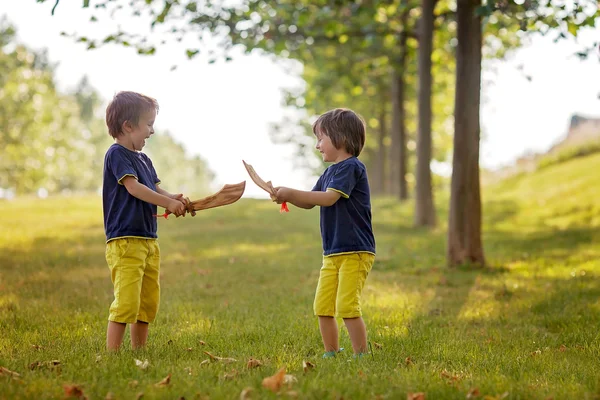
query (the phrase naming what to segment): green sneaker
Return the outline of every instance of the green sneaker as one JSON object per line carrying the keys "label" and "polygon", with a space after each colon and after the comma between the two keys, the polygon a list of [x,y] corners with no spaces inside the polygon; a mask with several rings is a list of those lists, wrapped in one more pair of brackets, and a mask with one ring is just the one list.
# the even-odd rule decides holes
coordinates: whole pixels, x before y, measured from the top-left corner
{"label": "green sneaker", "polygon": [[340,349],[336,351],[334,349],[333,351],[325,352],[322,357],[324,359],[328,358],[332,358],[336,357],[336,354],[343,351],[344,349],[345,348],[340,348]]}

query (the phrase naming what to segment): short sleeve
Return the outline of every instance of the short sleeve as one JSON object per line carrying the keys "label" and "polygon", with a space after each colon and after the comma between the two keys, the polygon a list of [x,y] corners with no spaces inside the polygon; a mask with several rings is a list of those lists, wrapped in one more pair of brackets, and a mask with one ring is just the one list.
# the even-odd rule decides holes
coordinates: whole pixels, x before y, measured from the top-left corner
{"label": "short sleeve", "polygon": [[157,173],[150,158],[146,155],[142,153],[140,154],[143,154],[145,160],[151,172],[153,180],[155,184],[159,184],[162,182],[161,181],[157,175]]}
{"label": "short sleeve", "polygon": [[323,174],[322,177],[321,175],[312,189],[312,191],[323,191],[322,185],[323,179]]}
{"label": "short sleeve", "polygon": [[115,150],[110,152],[107,156],[107,166],[110,171],[114,176],[119,184],[123,185],[122,181],[125,177],[132,176],[138,180],[138,175],[131,161],[123,151],[119,151],[117,147]]}
{"label": "short sleeve", "polygon": [[349,198],[359,179],[361,172],[360,168],[354,163],[346,163],[340,166],[335,173],[327,186],[327,190],[332,190],[338,192],[345,198]]}

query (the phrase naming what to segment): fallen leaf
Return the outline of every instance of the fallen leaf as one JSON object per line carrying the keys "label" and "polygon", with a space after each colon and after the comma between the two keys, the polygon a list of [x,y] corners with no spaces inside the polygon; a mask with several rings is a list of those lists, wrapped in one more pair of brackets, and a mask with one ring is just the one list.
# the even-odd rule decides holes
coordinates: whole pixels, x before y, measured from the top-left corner
{"label": "fallen leaf", "polygon": [[97,355],[96,358],[96,363],[100,362],[102,358],[101,355]]}
{"label": "fallen leaf", "polygon": [[138,386],[139,382],[137,380],[133,380],[128,383],[128,385],[130,388],[134,388]]}
{"label": "fallen leaf", "polygon": [[563,344],[562,344],[559,349],[560,352],[565,352],[567,349],[567,347]]}
{"label": "fallen leaf", "polygon": [[229,380],[234,379],[238,376],[238,371],[235,369],[228,373],[225,373],[223,377],[225,380]]}
{"label": "fallen leaf", "polygon": [[237,362],[237,360],[233,358],[221,357],[215,356],[210,353],[206,351],[203,352],[210,357],[211,361],[223,362],[226,363]]}
{"label": "fallen leaf", "polygon": [[64,393],[65,393],[65,397],[69,398],[86,399],[88,399],[87,398],[84,393],[82,388],[78,385],[63,385]]}
{"label": "fallen leaf", "polygon": [[7,376],[8,376],[14,379],[18,379],[20,376],[20,374],[16,372],[6,369],[8,368],[0,367],[0,375]]}
{"label": "fallen leaf", "polygon": [[143,392],[140,392],[136,394],[136,400],[139,400],[143,398],[144,394]]}
{"label": "fallen leaf", "polygon": [[468,392],[466,396],[466,400],[473,399],[480,396],[480,392],[478,388],[471,388]]}
{"label": "fallen leaf", "polygon": [[279,391],[284,381],[286,369],[284,365],[275,375],[264,378],[262,382],[262,386],[274,392]]}
{"label": "fallen leaf", "polygon": [[173,340],[169,339],[171,340],[168,340],[167,345],[172,345],[173,344]]}
{"label": "fallen leaf", "polygon": [[39,345],[34,344],[33,346],[32,344],[32,348],[36,350],[40,350],[44,348],[43,347]]}
{"label": "fallen leaf", "polygon": [[407,400],[426,400],[425,393],[422,392],[419,392],[415,393],[407,393]]}
{"label": "fallen leaf", "polygon": [[507,397],[508,397],[509,393],[507,392],[504,393],[499,395],[494,396],[488,395],[484,396],[484,400],[501,400]]}
{"label": "fallen leaf", "polygon": [[189,347],[191,348],[187,348],[188,353],[189,352],[193,351],[193,348]]}
{"label": "fallen leaf", "polygon": [[170,383],[171,378],[171,374],[168,374],[164,379],[154,385],[154,386],[159,387],[164,387],[169,385]]}
{"label": "fallen leaf", "polygon": [[205,346],[207,344],[202,340],[200,340],[199,343],[201,346]]}
{"label": "fallen leaf", "polygon": [[204,360],[199,364],[202,365],[206,365],[210,364],[211,360],[210,359],[206,359]]}
{"label": "fallen leaf", "polygon": [[251,398],[251,393],[253,392],[253,388],[251,387],[245,387],[240,394],[240,400],[250,400]]}
{"label": "fallen leaf", "polygon": [[373,342],[373,346],[377,349],[382,349],[383,347],[383,345],[379,343]]}
{"label": "fallen leaf", "polygon": [[145,370],[147,369],[149,365],[149,361],[148,360],[144,360],[143,363],[141,360],[135,359],[135,362],[136,366],[143,370]]}
{"label": "fallen leaf", "polygon": [[315,368],[315,364],[309,361],[303,361],[302,363],[303,369],[305,373],[310,370]]}
{"label": "fallen leaf", "polygon": [[531,353],[531,356],[534,357],[541,354],[542,353],[540,349],[537,350]]}
{"label": "fallen leaf", "polygon": [[410,356],[408,357],[406,357],[405,361],[405,365],[408,366],[413,365],[411,364],[415,364],[414,363]]}
{"label": "fallen leaf", "polygon": [[247,368],[249,369],[258,367],[262,365],[262,363],[261,361],[256,359],[250,358],[248,362],[247,363]]}
{"label": "fallen leaf", "polygon": [[105,398],[105,400],[115,400],[116,398],[112,392],[108,392]]}
{"label": "fallen leaf", "polygon": [[283,383],[289,385],[287,386],[291,386],[294,383],[298,382],[296,377],[295,376],[290,374],[285,374],[287,375],[284,375]]}

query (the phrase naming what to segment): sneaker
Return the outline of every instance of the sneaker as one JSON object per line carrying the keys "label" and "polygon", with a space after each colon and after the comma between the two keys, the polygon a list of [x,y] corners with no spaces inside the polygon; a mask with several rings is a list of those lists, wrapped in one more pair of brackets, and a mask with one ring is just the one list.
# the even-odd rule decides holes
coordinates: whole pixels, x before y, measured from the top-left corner
{"label": "sneaker", "polygon": [[324,359],[328,358],[332,358],[336,357],[336,354],[343,351],[344,349],[345,348],[340,348],[340,349],[336,351],[334,349],[333,351],[325,352],[322,357]]}

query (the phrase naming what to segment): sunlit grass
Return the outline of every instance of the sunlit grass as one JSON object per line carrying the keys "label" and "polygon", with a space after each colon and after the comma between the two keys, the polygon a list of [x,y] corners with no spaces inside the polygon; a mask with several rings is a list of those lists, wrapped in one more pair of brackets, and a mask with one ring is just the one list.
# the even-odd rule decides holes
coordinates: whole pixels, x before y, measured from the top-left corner
{"label": "sunlit grass", "polygon": [[[401,205],[389,198],[375,200],[373,210],[378,249],[377,261],[364,289],[363,308],[374,351],[374,356],[352,361],[348,336],[340,327],[340,340],[346,351],[334,360],[324,360],[312,304],[321,258],[318,212],[294,209],[283,215],[272,202],[244,199],[233,205],[200,213],[196,218],[160,220],[162,302],[147,349],[109,354],[104,351],[105,329],[112,288],[105,260],[100,198],[23,199],[4,203],[0,226],[0,365],[22,375],[19,381],[0,375],[0,399],[26,398],[47,399],[63,398],[63,384],[80,384],[88,397],[104,399],[109,391],[118,399],[134,398],[142,392],[145,399],[183,398],[235,399],[245,387],[253,387],[254,398],[292,398],[291,389],[299,398],[404,399],[408,392],[425,392],[428,399],[464,399],[472,387],[484,395],[521,399],[592,399],[600,396],[598,332],[600,305],[600,190],[595,171],[600,170],[600,154],[546,167],[534,174],[505,181],[484,190],[484,244],[489,267],[482,270],[445,268],[447,195],[437,194],[440,227],[433,230],[412,228],[412,201]],[[261,380],[285,365],[298,381],[278,396],[261,387]],[[201,365],[206,352],[239,360],[231,364],[215,363]],[[264,365],[256,369],[245,368],[250,357],[260,359]],[[153,385],[172,373],[170,387],[158,388]],[[316,363],[316,370],[303,373],[302,360]],[[137,368],[134,359],[150,361],[147,370]],[[58,367],[48,366],[51,360],[61,361]]]}

